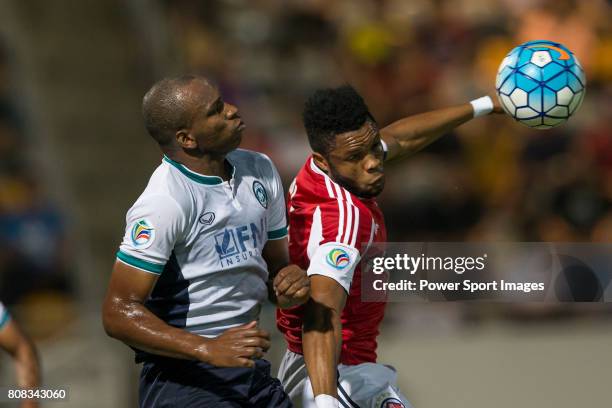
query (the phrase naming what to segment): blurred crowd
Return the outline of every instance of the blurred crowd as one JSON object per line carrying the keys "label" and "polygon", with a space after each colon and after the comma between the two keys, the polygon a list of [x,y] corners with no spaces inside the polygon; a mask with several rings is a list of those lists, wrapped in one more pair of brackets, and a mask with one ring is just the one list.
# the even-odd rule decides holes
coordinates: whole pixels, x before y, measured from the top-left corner
{"label": "blurred crowd", "polygon": [[359,90],[382,126],[404,116],[467,101],[486,93],[493,93],[496,70],[504,55],[518,44],[535,38],[562,42],[576,54],[587,74],[587,96],[581,109],[567,124],[549,131],[530,130],[504,115],[480,119],[451,133],[407,161],[389,170],[388,185],[380,201],[388,220],[391,241],[454,240],[549,241],[608,241],[612,235],[612,177],[612,128],[609,117],[612,106],[612,39],[610,3],[603,0],[490,1],[486,0],[372,0],[304,1],[300,0],[212,1],[164,1],[177,53],[187,71],[203,73],[216,79],[225,97],[238,105],[248,124],[243,146],[268,152],[288,184],[305,160],[309,151],[300,118],[303,101],[316,88],[349,82]]}
{"label": "blurred crowd", "polygon": [[[52,334],[57,328],[56,324],[59,319],[63,321],[67,317],[62,311],[74,292],[69,275],[69,261],[64,219],[61,213],[45,195],[45,176],[36,173],[36,164],[30,159],[35,140],[30,139],[25,116],[20,108],[20,92],[16,92],[10,48],[0,42],[0,300],[13,311],[12,306],[19,305],[20,313],[25,325],[34,336],[44,336]],[[40,309],[50,312],[41,319]],[[60,307],[60,313],[52,313]]]}

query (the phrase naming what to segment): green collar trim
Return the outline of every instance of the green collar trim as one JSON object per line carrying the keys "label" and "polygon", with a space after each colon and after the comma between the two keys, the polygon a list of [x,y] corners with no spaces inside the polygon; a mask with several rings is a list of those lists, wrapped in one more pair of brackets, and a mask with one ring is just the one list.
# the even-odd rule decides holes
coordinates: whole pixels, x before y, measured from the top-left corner
{"label": "green collar trim", "polygon": [[[182,164],[171,159],[164,154],[163,160],[176,168],[187,177],[192,180],[201,184],[210,185],[219,185],[223,183],[223,178],[216,176],[210,176],[204,175],[194,172],[190,170]],[[232,165],[232,178],[234,177],[235,171],[235,166]]]}

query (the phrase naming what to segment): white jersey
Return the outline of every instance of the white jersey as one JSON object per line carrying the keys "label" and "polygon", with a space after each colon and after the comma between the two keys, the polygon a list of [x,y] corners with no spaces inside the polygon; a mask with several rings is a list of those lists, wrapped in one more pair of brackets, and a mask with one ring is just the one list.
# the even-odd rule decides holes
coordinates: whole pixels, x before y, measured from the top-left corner
{"label": "white jersey", "polygon": [[227,160],[233,167],[232,179],[224,182],[221,178],[201,175],[166,157],[152,175],[146,189],[127,213],[125,234],[117,256],[118,260],[135,268],[160,276],[146,306],[155,314],[169,324],[203,336],[214,337],[231,328],[258,319],[261,304],[267,297],[268,269],[261,253],[267,241],[287,237],[284,196],[281,180],[271,160],[265,154],[239,149],[227,154]]}
{"label": "white jersey", "polygon": [[0,302],[0,329],[10,320],[10,316],[4,305]]}

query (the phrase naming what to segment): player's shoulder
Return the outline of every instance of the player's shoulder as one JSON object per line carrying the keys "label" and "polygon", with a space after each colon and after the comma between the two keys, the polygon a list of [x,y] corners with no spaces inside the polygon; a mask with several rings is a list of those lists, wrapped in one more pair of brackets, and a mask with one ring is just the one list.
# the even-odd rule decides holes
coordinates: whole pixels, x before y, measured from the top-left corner
{"label": "player's shoulder", "polygon": [[181,213],[185,213],[194,201],[188,184],[182,176],[177,172],[172,170],[172,167],[163,161],[155,170],[152,174],[144,190],[135,202],[133,207],[143,206],[156,208],[161,210],[165,213],[177,211]]}
{"label": "player's shoulder", "polygon": [[324,171],[317,167],[312,158],[309,158],[298,173],[294,181],[293,186],[295,190],[295,196],[297,200],[302,201],[311,202],[317,206],[334,208],[338,208],[338,202],[351,201],[349,192],[330,178]]}

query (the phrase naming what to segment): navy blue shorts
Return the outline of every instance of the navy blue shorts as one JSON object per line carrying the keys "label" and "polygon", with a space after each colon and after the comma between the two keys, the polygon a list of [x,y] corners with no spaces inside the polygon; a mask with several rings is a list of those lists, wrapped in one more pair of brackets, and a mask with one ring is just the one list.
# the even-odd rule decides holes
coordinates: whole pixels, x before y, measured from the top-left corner
{"label": "navy blue shorts", "polygon": [[200,362],[160,357],[156,357],[145,360],[140,377],[139,396],[139,404],[141,408],[183,407],[188,408],[212,407],[217,408],[254,407],[269,408],[281,408],[292,407],[292,403],[278,380],[270,376],[270,363],[265,360],[256,360],[255,368],[223,368]]}

